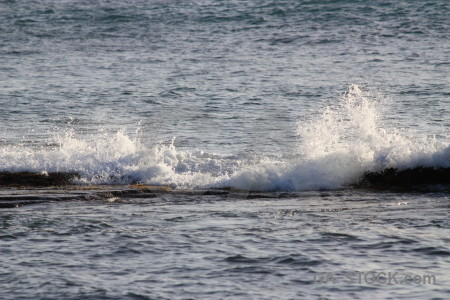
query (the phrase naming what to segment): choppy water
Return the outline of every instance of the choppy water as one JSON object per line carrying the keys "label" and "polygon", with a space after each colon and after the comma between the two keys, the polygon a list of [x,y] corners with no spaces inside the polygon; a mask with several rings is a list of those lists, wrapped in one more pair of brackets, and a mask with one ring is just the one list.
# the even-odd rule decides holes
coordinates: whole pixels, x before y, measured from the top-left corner
{"label": "choppy water", "polygon": [[[449,125],[450,101],[450,25],[448,1],[116,1],[9,1],[0,1],[0,183],[0,240],[0,299],[206,299],[228,298],[281,299],[404,298],[445,299],[450,297],[449,206],[449,178],[438,178],[438,184],[397,188],[392,180],[380,190],[358,188],[365,173],[415,169],[421,181],[422,168],[446,169],[450,167]],[[350,271],[398,273],[398,281],[406,275],[435,276],[436,284],[387,284],[347,281]],[[74,174],[71,185],[60,187],[7,183],[5,178],[19,172]],[[334,275],[335,283],[323,282],[323,274]]]}
{"label": "choppy water", "polygon": [[[100,202],[79,202],[40,204],[2,211],[2,297],[6,299],[34,298],[75,299],[222,299],[226,298],[277,299],[352,299],[447,299],[449,294],[448,281],[449,252],[448,194],[401,194],[361,192],[306,192],[292,197],[241,199],[238,194],[231,197],[209,196],[168,196],[106,203]],[[371,283],[371,276],[359,281],[357,276],[352,277],[353,283],[346,283],[345,272],[394,272],[399,284]],[[406,275],[435,276],[437,284],[408,284],[403,281]],[[334,272],[336,283],[315,283],[317,272]]]}

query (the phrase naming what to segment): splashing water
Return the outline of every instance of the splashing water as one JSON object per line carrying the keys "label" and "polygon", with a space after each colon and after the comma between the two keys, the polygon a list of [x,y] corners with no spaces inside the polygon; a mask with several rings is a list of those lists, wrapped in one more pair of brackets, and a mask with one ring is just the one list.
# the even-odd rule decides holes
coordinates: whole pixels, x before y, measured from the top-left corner
{"label": "splashing water", "polygon": [[416,139],[408,138],[400,129],[386,125],[383,118],[383,108],[386,104],[387,99],[369,90],[365,91],[356,84],[350,86],[340,99],[334,104],[325,108],[323,113],[312,121],[298,121],[298,131],[301,141],[298,149],[299,157],[282,163],[273,163],[257,166],[241,171],[230,179],[229,185],[245,189],[268,190],[291,190],[334,189],[343,187],[357,182],[366,171],[380,171],[387,168],[407,169],[419,166],[450,167],[450,149],[445,142],[427,138]]}
{"label": "splashing water", "polygon": [[322,114],[308,121],[298,121],[298,132],[300,142],[294,158],[287,159],[244,153],[228,156],[202,152],[198,150],[191,152],[176,150],[173,139],[169,144],[146,145],[141,142],[138,134],[133,138],[121,131],[110,134],[104,133],[91,139],[81,136],[70,130],[55,136],[54,142],[59,147],[34,149],[17,145],[3,146],[0,150],[0,159],[1,171],[16,172],[24,171],[43,172],[76,172],[80,174],[79,184],[117,184],[140,183],[164,185],[168,184],[184,188],[217,188],[230,187],[248,190],[271,191],[292,191],[318,189],[337,189],[356,182],[366,171],[378,171],[388,168],[404,169],[419,166],[450,167],[450,147],[445,145],[445,141],[426,138],[410,138],[400,129],[386,125],[383,116],[383,107],[387,106],[385,98],[358,85],[351,85],[337,102],[325,108]]}

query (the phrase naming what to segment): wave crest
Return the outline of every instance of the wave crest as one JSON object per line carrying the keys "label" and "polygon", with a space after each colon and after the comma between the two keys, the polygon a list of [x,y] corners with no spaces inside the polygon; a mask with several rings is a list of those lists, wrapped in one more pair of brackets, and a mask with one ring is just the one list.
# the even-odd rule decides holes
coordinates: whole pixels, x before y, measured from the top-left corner
{"label": "wave crest", "polygon": [[419,167],[450,168],[450,149],[446,140],[424,137],[409,137],[404,130],[391,125],[386,121],[383,112],[388,103],[385,98],[363,86],[351,85],[336,102],[324,108],[321,114],[298,121],[299,144],[290,158],[283,158],[254,153],[240,153],[232,155],[222,155],[204,152],[199,149],[191,151],[183,151],[176,149],[173,139],[170,143],[145,144],[141,141],[138,134],[131,136],[122,131],[111,133],[104,132],[89,138],[71,131],[67,131],[55,136],[49,143],[57,147],[32,148],[19,145],[0,146],[0,172],[8,173],[21,172],[78,174],[70,179],[80,184],[120,184],[139,183],[157,185],[168,185],[185,188],[234,188],[257,191],[293,191],[323,189],[333,189],[351,186],[360,181],[368,173],[375,173],[390,169],[400,171]]}

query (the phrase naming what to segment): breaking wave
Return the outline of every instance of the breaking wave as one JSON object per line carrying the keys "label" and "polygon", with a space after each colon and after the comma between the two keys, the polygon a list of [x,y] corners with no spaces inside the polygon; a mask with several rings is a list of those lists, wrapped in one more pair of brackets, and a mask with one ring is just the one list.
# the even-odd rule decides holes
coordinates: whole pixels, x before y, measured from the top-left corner
{"label": "breaking wave", "polygon": [[[207,153],[197,149],[193,151],[182,151],[175,148],[174,142],[149,144],[142,143],[138,135],[131,136],[121,131],[89,138],[72,131],[66,131],[55,136],[49,144],[57,145],[38,148],[19,145],[5,145],[0,147],[0,173],[11,174],[22,172],[33,172],[45,176],[50,173],[77,174],[66,177],[76,184],[123,184],[138,183],[198,189],[211,188],[233,188],[258,191],[294,191],[324,189],[336,189],[356,185],[371,178],[368,174],[384,174],[386,169],[398,172],[414,168],[445,169],[450,167],[450,149],[447,138],[421,137],[409,135],[403,129],[387,124],[383,112],[387,99],[363,86],[351,85],[336,102],[324,108],[322,112],[314,117],[298,121],[299,144],[290,158],[286,158],[252,153],[241,153],[230,155]],[[10,175],[0,176],[12,180]]]}

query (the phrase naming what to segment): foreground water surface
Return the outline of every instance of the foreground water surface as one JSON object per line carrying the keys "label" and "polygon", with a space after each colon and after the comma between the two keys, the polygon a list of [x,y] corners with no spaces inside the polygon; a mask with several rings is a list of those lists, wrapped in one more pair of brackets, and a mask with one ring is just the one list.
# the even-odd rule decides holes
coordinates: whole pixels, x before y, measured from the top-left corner
{"label": "foreground water surface", "polygon": [[[447,299],[449,294],[450,252],[448,248],[450,226],[448,221],[449,195],[444,193],[398,193],[342,190],[327,192],[307,192],[292,194],[266,194],[250,195],[241,192],[219,195],[188,195],[162,194],[147,198],[110,198],[106,200],[58,202],[3,209],[0,234],[2,253],[2,299],[38,298],[43,299],[208,299],[230,298],[251,299],[368,299]],[[420,276],[421,281],[408,281],[406,276]]]}

